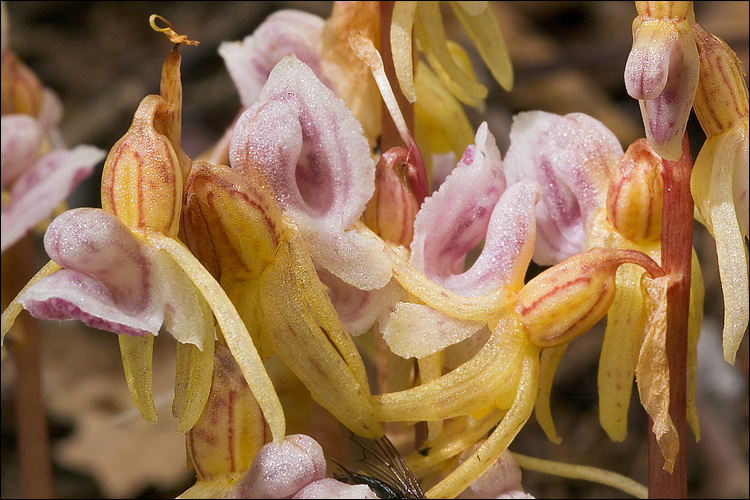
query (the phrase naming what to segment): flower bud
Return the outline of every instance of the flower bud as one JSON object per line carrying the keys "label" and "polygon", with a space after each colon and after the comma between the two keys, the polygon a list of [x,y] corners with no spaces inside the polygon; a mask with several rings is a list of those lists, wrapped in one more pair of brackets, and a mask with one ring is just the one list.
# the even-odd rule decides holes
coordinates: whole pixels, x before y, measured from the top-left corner
{"label": "flower bud", "polygon": [[209,398],[199,419],[191,430],[187,433],[187,451],[199,479],[203,480],[230,475],[236,475],[250,469],[254,458],[265,442],[269,440],[268,431],[262,412],[229,349],[217,342],[214,357],[213,378]]}
{"label": "flower bud", "polygon": [[663,196],[663,183],[661,175],[662,160],[653,150],[646,139],[639,139],[631,145],[616,166],[610,181],[607,197],[607,218],[619,233],[632,241],[639,243],[659,240],[661,233],[662,206]]}
{"label": "flower bud", "polygon": [[644,254],[634,250],[626,250],[594,248],[585,252],[577,254],[546,270],[530,281],[519,291],[515,309],[530,341],[539,347],[546,348],[560,346],[586,332],[607,313],[614,299],[616,290],[615,279],[617,268],[624,263],[632,263],[640,265],[653,275],[662,275],[663,273],[656,263]]}
{"label": "flower bud", "polygon": [[142,100],[136,112],[130,129],[112,148],[104,164],[101,189],[102,208],[118,217],[131,229],[139,228],[159,231],[168,236],[177,236],[182,199],[182,173],[178,157],[172,144],[167,137],[157,131],[154,125],[157,113],[162,112],[167,106],[165,99],[155,95],[149,95]]}
{"label": "flower bud", "polygon": [[43,100],[42,84],[36,74],[22,62],[18,58],[13,52],[6,52],[2,58],[1,97],[1,114],[4,116],[8,114],[26,114],[35,117],[39,116]]}
{"label": "flower bud", "polygon": [[730,129],[737,122],[748,117],[748,90],[742,65],[734,51],[724,42],[694,22],[692,26],[700,59],[700,73],[699,84],[694,103],[694,110],[704,131],[709,138]]}
{"label": "flower bud", "polygon": [[364,213],[364,221],[373,231],[381,236],[384,240],[408,247],[413,239],[414,222],[419,206],[416,197],[411,189],[411,180],[416,174],[416,169],[408,160],[408,151],[402,147],[393,147],[383,154],[376,167],[375,184],[375,193],[368,203]]}

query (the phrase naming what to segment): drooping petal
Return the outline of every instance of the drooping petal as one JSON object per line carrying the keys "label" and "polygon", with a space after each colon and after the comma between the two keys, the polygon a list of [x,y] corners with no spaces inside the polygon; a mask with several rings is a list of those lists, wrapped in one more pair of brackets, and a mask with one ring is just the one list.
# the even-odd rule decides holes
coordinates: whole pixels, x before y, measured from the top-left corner
{"label": "drooping petal", "polygon": [[233,168],[270,187],[280,207],[301,228],[316,262],[347,282],[362,289],[379,289],[390,279],[391,270],[380,245],[354,231],[348,231],[353,222],[360,217],[374,191],[375,166],[360,126],[341,101],[317,79],[309,68],[292,55],[282,60],[271,73],[258,103],[243,114],[235,129],[230,152],[230,161]]}
{"label": "drooping petal", "polygon": [[647,306],[650,308],[646,330],[640,350],[638,361],[635,369],[641,403],[653,421],[653,431],[665,460],[663,468],[672,474],[679,445],[677,431],[669,414],[670,391],[668,359],[666,355],[667,311],[666,293],[669,277],[665,276],[654,280],[645,279],[644,291],[648,294]]}
{"label": "drooping petal", "polygon": [[[67,211],[56,218],[50,225],[45,236],[45,249],[52,259],[67,268],[39,281],[21,297],[21,303],[39,318],[60,319],[66,316],[70,319],[83,319],[86,315],[91,316],[86,320],[101,323],[97,328],[111,325],[116,333],[142,335],[148,332],[158,333],[163,321],[164,310],[152,281],[156,271],[144,245],[115,217],[99,209],[81,208]],[[126,323],[121,331],[117,326],[123,315],[133,318],[134,326],[129,328]],[[113,318],[108,315],[118,313]]]}
{"label": "drooping petal", "polygon": [[320,68],[321,37],[325,21],[318,16],[298,10],[287,9],[278,11],[268,16],[258,28],[241,42],[223,42],[218,49],[219,54],[224,58],[227,69],[238,90],[244,107],[250,107],[258,100],[261,90],[274,66],[286,55],[293,54],[311,68],[321,80],[328,84]]}
{"label": "drooping petal", "polygon": [[91,146],[82,145],[70,150],[56,150],[42,157],[14,183],[11,193],[11,202],[2,208],[2,240],[0,247],[3,251],[18,240],[31,228],[53,212],[56,207],[68,197],[76,186],[91,173],[98,162],[104,158],[104,152]]}
{"label": "drooping petal", "polygon": [[680,12],[660,13],[654,13],[653,17],[638,6],[640,16],[633,22],[633,46],[627,61],[625,71],[625,82],[628,93],[639,101],[647,138],[656,152],[665,159],[676,161],[681,155],[681,145],[698,84],[699,72],[699,57],[690,23],[687,19],[687,2],[673,2],[674,6],[681,3]]}
{"label": "drooping petal", "polygon": [[[700,212],[707,228],[715,240],[725,306],[724,331],[724,357],[732,364],[748,323],[750,312],[748,301],[750,294],[748,287],[748,256],[745,242],[748,234],[747,217],[748,209],[747,182],[742,176],[747,176],[748,164],[748,119],[738,123],[728,132],[708,139],[696,159],[691,180],[691,187],[697,208]],[[727,186],[728,179],[741,181],[736,185]]]}

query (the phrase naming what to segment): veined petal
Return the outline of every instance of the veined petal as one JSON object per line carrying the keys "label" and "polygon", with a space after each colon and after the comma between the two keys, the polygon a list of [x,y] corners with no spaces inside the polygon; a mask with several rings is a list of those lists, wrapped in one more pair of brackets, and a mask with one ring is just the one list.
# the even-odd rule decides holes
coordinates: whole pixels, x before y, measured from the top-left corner
{"label": "veined petal", "polygon": [[3,251],[13,244],[35,225],[53,212],[56,207],[68,197],[76,186],[84,179],[89,176],[98,162],[104,158],[104,152],[91,146],[82,145],[70,150],[55,150],[39,159],[30,170],[26,171],[13,185],[10,204],[2,207],[2,240],[0,247]]}
{"label": "veined petal", "polygon": [[250,107],[258,100],[261,90],[274,66],[288,54],[293,54],[311,68],[322,81],[328,83],[320,68],[321,38],[325,21],[318,16],[298,10],[287,9],[275,12],[266,18],[251,35],[246,37],[242,42],[223,42],[218,49],[238,90],[244,107]]}
{"label": "veined petal", "polygon": [[274,68],[264,88],[259,102],[243,114],[235,129],[230,152],[230,161],[233,168],[270,187],[280,207],[301,228],[316,261],[343,280],[362,289],[380,288],[390,279],[391,270],[379,247],[355,232],[346,231],[361,215],[374,191],[375,165],[361,127],[339,99],[317,79],[310,69],[293,56],[285,58]]}
{"label": "veined petal", "polygon": [[[116,217],[99,209],[81,208],[64,212],[51,223],[45,235],[45,249],[50,257],[72,273],[88,275],[94,280],[80,280],[91,292],[100,292],[105,288],[118,309],[129,315],[139,315],[144,318],[152,318],[147,322],[153,327],[149,331],[157,332],[163,320],[163,307],[151,281],[155,270],[146,248]],[[43,315],[53,315],[54,319],[60,319],[68,306],[49,297],[48,310],[40,308],[36,310]],[[25,293],[33,297],[33,287]],[[100,284],[97,290],[92,287],[94,283]],[[47,277],[34,286],[41,286]],[[57,310],[58,305],[64,309]]]}
{"label": "veined petal", "polygon": [[537,235],[533,258],[539,265],[552,265],[586,248],[586,238],[596,214],[604,206],[609,182],[609,170],[623,155],[622,147],[613,133],[597,120],[582,113],[574,113],[563,116],[542,112],[525,112],[515,116],[510,136],[511,144],[504,161],[504,169],[509,186],[523,179],[536,181],[542,189],[542,197],[536,207]]}
{"label": "veined petal", "polygon": [[639,100],[647,138],[656,152],[665,159],[676,161],[681,155],[681,145],[687,122],[697,90],[699,74],[699,58],[691,26],[687,18],[665,20],[638,17],[633,24],[633,47],[626,63],[625,82],[629,94]]}
{"label": "veined petal", "polygon": [[[747,189],[748,151],[748,119],[738,123],[727,132],[708,139],[696,159],[691,180],[691,186],[696,205],[702,216],[707,228],[715,239],[725,305],[724,332],[724,355],[726,360],[733,364],[737,350],[746,330],[750,313],[748,303],[750,292],[748,288],[748,255],[745,243],[748,233],[747,219],[748,207]],[[731,178],[733,183],[730,189],[726,182]],[[735,186],[734,179],[741,181]]]}
{"label": "veined petal", "polygon": [[430,278],[439,283],[449,276],[463,272],[465,255],[485,237],[492,211],[506,186],[500,154],[493,135],[489,132],[487,124],[483,123],[477,132],[475,145],[469,146],[453,172],[433,195],[426,199],[416,218],[414,236],[411,246],[411,263]]}

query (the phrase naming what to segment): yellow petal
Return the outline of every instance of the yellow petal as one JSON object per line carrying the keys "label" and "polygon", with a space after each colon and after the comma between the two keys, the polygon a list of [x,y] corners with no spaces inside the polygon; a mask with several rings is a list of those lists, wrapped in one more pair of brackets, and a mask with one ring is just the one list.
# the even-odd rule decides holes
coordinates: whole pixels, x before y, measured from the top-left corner
{"label": "yellow petal", "polygon": [[521,329],[519,318],[513,311],[508,311],[499,318],[497,325],[492,325],[492,334],[480,351],[471,359],[439,378],[407,390],[373,396],[373,401],[378,415],[382,421],[429,421],[479,413],[492,406],[500,408],[508,408],[515,400],[520,366],[525,352],[529,349],[527,340]]}
{"label": "yellow petal", "polygon": [[340,352],[327,335],[327,331],[322,329],[314,313],[315,304],[307,300],[304,290],[305,280],[300,276],[297,262],[293,256],[290,242],[281,242],[275,263],[263,277],[262,293],[260,298],[263,322],[276,352],[307,387],[313,398],[356,434],[376,440],[383,432],[371,404],[369,387],[361,383],[347,363],[345,352]]}
{"label": "yellow petal", "polygon": [[177,363],[173,404],[172,408],[173,416],[179,419],[176,431],[185,433],[193,427],[203,411],[210,391],[214,365],[214,350],[213,317],[209,310],[210,329],[205,331],[211,335],[204,340],[202,351],[192,344],[177,343],[176,363]]}
{"label": "yellow petal", "polygon": [[483,104],[488,92],[486,87],[477,81],[473,75],[469,75],[455,63],[451,54],[445,34],[438,2],[434,1],[419,2],[417,13],[417,21],[414,26],[417,38],[430,65],[450,91],[461,101],[470,106],[477,107]]}
{"label": "yellow petal", "polygon": [[283,408],[259,355],[241,318],[220,286],[193,255],[179,242],[155,232],[149,232],[146,236],[148,241],[155,247],[163,250],[173,258],[193,282],[210,306],[226,341],[245,378],[261,408],[271,430],[274,442],[279,443],[283,441],[286,426]]}
{"label": "yellow petal", "polygon": [[536,418],[538,423],[547,436],[549,440],[557,444],[562,442],[561,437],[557,434],[552,417],[550,405],[550,397],[554,376],[561,358],[565,351],[568,343],[558,347],[546,349],[542,351],[540,356],[539,379],[539,390],[536,398],[535,409]]}
{"label": "yellow petal", "polygon": [[152,374],[153,370],[152,361],[154,336],[150,333],[139,337],[134,337],[123,335],[117,335],[119,343],[126,380],[132,398],[144,420],[153,423],[157,423],[157,415],[153,399],[152,388]]}
{"label": "yellow petal", "polygon": [[627,420],[633,382],[635,363],[630,346],[637,341],[631,337],[636,333],[644,330],[646,322],[644,307],[644,300],[640,287],[641,277],[644,273],[644,269],[634,265],[622,265],[617,272],[617,290],[614,301],[608,313],[606,329],[599,362],[598,381],[600,423],[612,441],[623,441],[627,433]]}
{"label": "yellow petal", "polygon": [[390,41],[395,72],[402,92],[410,103],[414,103],[416,99],[416,92],[413,67],[412,31],[418,2],[414,1],[394,1],[390,34]]}
{"label": "yellow petal", "polygon": [[426,492],[426,498],[453,498],[461,492],[491,466],[512,441],[531,415],[536,396],[539,364],[538,358],[539,352],[535,347],[528,344],[521,359],[520,374],[520,379],[517,390],[517,395],[511,407],[495,429],[480,447],[457,468],[438,484]]}
{"label": "yellow petal", "polygon": [[705,290],[699,261],[696,252],[692,250],[690,305],[688,327],[687,363],[686,367],[687,373],[687,393],[686,402],[687,420],[695,436],[697,442],[701,439],[699,418],[695,402],[697,379],[697,348],[703,319],[704,297]]}
{"label": "yellow petal", "polygon": [[507,48],[499,28],[496,18],[491,10],[486,9],[478,13],[468,12],[460,2],[451,2],[453,10],[474,44],[496,81],[507,91],[511,91],[513,86],[513,70]]}

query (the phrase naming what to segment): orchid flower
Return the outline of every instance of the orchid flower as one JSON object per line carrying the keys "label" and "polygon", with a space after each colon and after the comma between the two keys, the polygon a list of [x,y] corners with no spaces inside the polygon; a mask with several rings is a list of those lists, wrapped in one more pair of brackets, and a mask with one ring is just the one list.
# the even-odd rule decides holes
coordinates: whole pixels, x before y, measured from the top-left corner
{"label": "orchid flower", "polygon": [[735,53],[722,41],[694,22],[692,26],[700,57],[700,78],[694,106],[696,114],[707,137],[695,162],[691,180],[691,188],[696,207],[697,217],[715,239],[725,307],[723,339],[725,360],[734,363],[737,350],[748,326],[750,294],[748,290],[748,256],[746,244],[748,236],[748,198],[748,93],[744,70]]}
{"label": "orchid flower", "polygon": [[375,236],[349,227],[361,215],[374,187],[374,164],[360,126],[333,92],[322,84],[309,67],[293,56],[287,56],[273,68],[256,104],[243,113],[235,128],[230,151],[232,168],[196,163],[188,181],[188,238],[190,245],[217,277],[245,321],[264,358],[276,352],[309,388],[313,397],[356,433],[375,438],[383,433],[369,401],[369,387],[364,366],[350,335],[338,316],[316,271],[316,265],[340,280],[364,290],[383,288],[391,277],[390,265]]}
{"label": "orchid flower", "polygon": [[[516,116],[511,133],[511,146],[506,156],[506,173],[511,183],[534,178],[543,188],[542,198],[537,207],[537,243],[533,260],[542,265],[553,264],[570,255],[596,248],[627,249],[640,251],[657,261],[662,257],[660,248],[662,187],[661,178],[662,159],[653,151],[645,140],[637,141],[624,154],[615,136],[598,121],[581,113],[559,116],[542,112],[528,112]],[[637,375],[642,404],[661,429],[657,436],[664,440],[665,458],[676,450],[676,436],[667,412],[669,397],[667,379],[657,379],[667,373],[663,331],[657,328],[657,319],[663,312],[656,309],[662,299],[641,289],[645,271],[635,266],[622,266],[617,272],[617,293],[609,310],[599,374],[600,418],[602,425],[613,440],[623,440],[627,429],[627,414],[633,377]],[[688,405],[691,425],[697,436],[699,431],[694,404],[697,339],[702,319],[703,286],[697,259],[694,253],[688,353],[689,388]],[[564,349],[543,353],[544,368],[537,408],[537,417],[550,438],[559,442],[549,413],[548,398],[554,372]]]}
{"label": "orchid flower", "polygon": [[[160,95],[149,95],[142,100],[129,130],[110,152],[105,163],[102,181],[102,209],[84,208],[67,211],[54,220],[45,234],[45,248],[52,260],[27,285],[3,314],[2,325],[3,337],[23,306],[39,319],[77,319],[95,328],[117,332],[127,381],[133,398],[144,419],[155,422],[156,412],[151,392],[152,352],[153,338],[163,326],[178,341],[177,366],[173,412],[180,419],[178,430],[185,433],[196,423],[208,397],[213,369],[214,315],[233,357],[242,361],[241,370],[268,421],[274,439],[281,443],[285,432],[283,410],[270,380],[242,321],[218,284],[177,238],[183,202],[183,179],[190,167],[190,160],[180,148],[181,94],[179,44],[196,44],[183,36],[176,34],[167,20],[153,15],[150,22],[155,30],[164,32],[175,44],[163,67]],[[167,27],[157,27],[156,19],[166,23]]]}
{"label": "orchid flower", "polygon": [[676,161],[680,158],[682,149],[681,145],[698,84],[699,72],[699,58],[691,27],[694,16],[692,2],[685,1],[663,2],[640,1],[636,2],[638,16],[633,23],[633,46],[627,61],[625,71],[625,85],[630,96],[639,100],[647,138],[657,154],[666,159]]}
{"label": "orchid flower", "polygon": [[62,143],[57,127],[62,115],[62,106],[58,97],[52,90],[44,88],[36,75],[6,47],[8,25],[6,7],[3,2],[2,7],[3,25],[3,42],[1,58],[2,72],[2,117],[0,121],[2,172],[1,182],[2,198],[0,251],[4,251],[20,239],[31,229],[50,215],[72,192],[79,183],[91,174],[94,168],[104,157],[104,152],[91,146],[80,145],[68,150]]}

